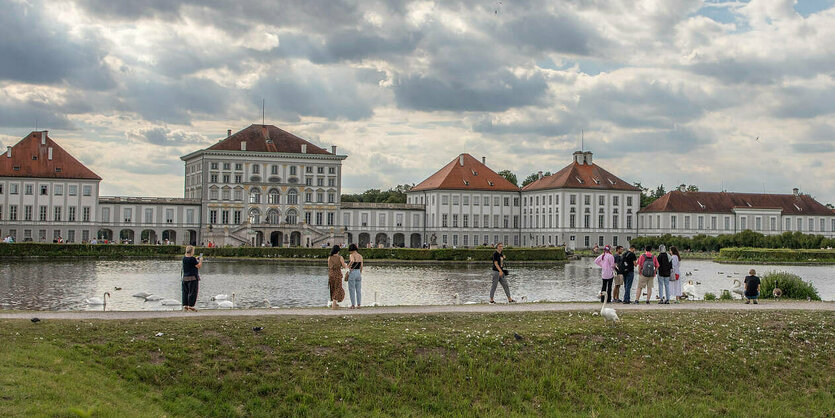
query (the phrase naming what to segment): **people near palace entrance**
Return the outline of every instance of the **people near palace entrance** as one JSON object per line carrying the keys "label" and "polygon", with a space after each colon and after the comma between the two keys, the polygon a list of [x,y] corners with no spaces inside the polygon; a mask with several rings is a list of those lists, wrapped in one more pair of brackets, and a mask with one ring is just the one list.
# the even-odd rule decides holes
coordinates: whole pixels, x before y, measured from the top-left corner
{"label": "people near palace entrance", "polygon": [[348,283],[348,287],[351,304],[351,309],[360,308],[361,306],[361,276],[364,262],[362,256],[358,251],[358,247],[354,244],[349,244],[349,255],[348,272],[345,279]]}
{"label": "people near palace entrance", "polygon": [[620,298],[620,289],[624,282],[624,278],[622,270],[621,272],[622,263],[623,247],[619,245],[616,247],[616,251],[614,255],[615,263],[615,271],[613,297],[614,299],[610,302],[614,302],[619,303],[623,301]]}
{"label": "people near palace entrance", "polygon": [[96,238],[92,238],[90,242],[91,245],[97,245],[98,243],[98,242]]}
{"label": "people near palace entrance", "polygon": [[760,293],[761,280],[756,274],[756,270],[751,269],[748,276],[746,276],[744,280],[744,284],[745,288],[744,295],[746,299],[745,303],[748,304],[753,300],[753,304],[758,304],[758,297]]}
{"label": "people near palace entrance", "polygon": [[199,276],[198,269],[202,267],[203,256],[198,257],[194,257],[194,247],[190,245],[186,247],[185,254],[182,261],[182,300],[183,310],[188,311],[196,311],[195,306],[197,300]]}
{"label": "people near palace entrance", "polygon": [[672,263],[671,256],[666,251],[666,246],[662,244],[659,247],[659,255],[656,257],[658,261],[659,265],[657,272],[657,278],[659,286],[658,290],[660,298],[659,304],[669,304],[670,290],[670,277],[672,273]]}
{"label": "people near palace entrance", "polygon": [[5,243],[14,243],[14,238],[10,235],[9,235],[2,241]]}
{"label": "people near palace entrance", "polygon": [[624,303],[631,303],[631,295],[635,266],[637,262],[637,257],[635,254],[636,250],[634,245],[629,247],[629,250],[624,253],[621,257],[621,265],[619,269],[623,273],[624,289]]}
{"label": "people near palace entrance", "polygon": [[506,257],[502,254],[503,248],[503,243],[498,243],[492,257],[492,285],[490,293],[490,303],[495,303],[494,299],[494,295],[498,284],[501,283],[503,289],[507,297],[509,303],[514,303],[515,301],[511,296],[506,276],[508,272],[505,267],[505,261]]}
{"label": "people near palace entrance", "polygon": [[345,262],[343,257],[339,254],[340,248],[338,245],[334,245],[328,258],[328,283],[331,305],[331,309],[338,309],[338,303],[344,300],[345,294],[342,284],[342,269],[348,267]]}
{"label": "people near palace entrance", "polygon": [[608,245],[603,248],[603,253],[594,260],[594,263],[601,268],[602,287],[599,295],[602,302],[611,302],[612,298],[612,286],[615,274],[616,274],[615,267],[615,259],[611,252],[611,248]]}
{"label": "people near palace entrance", "polygon": [[670,253],[672,257],[672,272],[670,278],[670,291],[672,296],[675,296],[676,303],[680,302],[682,295],[682,282],[680,272],[680,253],[676,246],[670,246]]}
{"label": "people near palace entrance", "polygon": [[652,248],[650,245],[645,248],[645,253],[639,257],[637,266],[639,270],[639,277],[635,301],[636,304],[640,302],[640,297],[644,288],[647,290],[647,298],[646,303],[649,305],[653,287],[653,284],[659,265],[658,259],[651,254]]}

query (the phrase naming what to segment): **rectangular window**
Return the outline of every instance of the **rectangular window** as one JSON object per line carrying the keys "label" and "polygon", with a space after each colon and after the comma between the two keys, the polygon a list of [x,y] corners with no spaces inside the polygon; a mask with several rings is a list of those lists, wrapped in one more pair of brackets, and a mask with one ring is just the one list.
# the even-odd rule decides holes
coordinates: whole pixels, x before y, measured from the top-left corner
{"label": "rectangular window", "polygon": [[484,228],[488,228],[490,227],[489,222],[489,215],[483,215],[483,226]]}
{"label": "rectangular window", "polygon": [[589,204],[590,206],[590,200],[591,196],[589,195],[585,195],[583,196],[584,200],[584,205],[588,206]]}
{"label": "rectangular window", "polygon": [[446,214],[442,214],[442,227],[444,228],[448,227],[448,215]]}
{"label": "rectangular window", "polygon": [[324,186],[324,179],[322,178],[317,178],[317,186]]}
{"label": "rectangular window", "polygon": [[29,221],[31,221],[33,216],[33,207],[30,205],[26,205],[24,208],[24,220]]}
{"label": "rectangular window", "polygon": [[47,208],[48,210],[47,206],[40,206],[39,209],[39,221],[47,221],[47,213],[48,215]]}
{"label": "rectangular window", "polygon": [[584,228],[589,228],[590,226],[590,216],[589,214],[585,214],[584,217]]}
{"label": "rectangular window", "polygon": [[584,239],[584,245],[586,248],[590,246],[589,244],[590,242],[590,238],[589,236],[585,236]]}
{"label": "rectangular window", "polygon": [[465,247],[469,246],[469,236],[465,234],[464,236],[463,234],[463,246]]}
{"label": "rectangular window", "polygon": [[306,166],[305,169],[305,173],[311,173],[312,175],[313,171],[313,167],[311,166]]}
{"label": "rectangular window", "polygon": [[603,205],[605,205],[605,197],[606,196],[602,195],[600,196],[599,197],[599,202],[598,204],[602,206]]}
{"label": "rectangular window", "polygon": [[796,227],[797,231],[802,231],[803,229],[803,222],[801,218],[797,218],[796,223]]}
{"label": "rectangular window", "polygon": [[25,195],[33,195],[33,185],[31,184],[26,184],[25,187]]}
{"label": "rectangular window", "polygon": [[503,200],[504,206],[506,207],[510,206],[510,201],[509,197],[504,197]]}
{"label": "rectangular window", "polygon": [[228,210],[225,210],[221,211],[221,216],[222,224],[229,224],[229,216],[230,214]]}
{"label": "rectangular window", "polygon": [[210,165],[211,169],[213,170],[217,170],[218,168],[218,163],[216,162],[212,162]]}
{"label": "rectangular window", "polygon": [[740,218],[740,225],[742,230],[748,229],[747,228],[747,217],[744,216]]}
{"label": "rectangular window", "polygon": [[333,178],[329,178],[328,181],[328,187],[335,187],[335,180],[337,180]]}
{"label": "rectangular window", "polygon": [[260,172],[260,165],[255,164],[255,165],[252,166],[252,173],[255,174],[259,174]]}
{"label": "rectangular window", "polygon": [[345,213],[343,213],[343,226],[350,226],[350,224],[351,214],[347,212]]}
{"label": "rectangular window", "polygon": [[218,216],[217,214],[217,210],[210,210],[209,213],[209,223],[212,224],[217,224],[217,220]]}
{"label": "rectangular window", "polygon": [[825,220],[826,219],[822,218],[820,220],[820,232],[826,231],[825,230]]}
{"label": "rectangular window", "polygon": [[295,166],[290,166],[290,175],[292,176],[296,176],[297,174],[297,167]]}
{"label": "rectangular window", "polygon": [[493,206],[497,206],[496,207],[500,206],[500,198],[498,197],[494,197],[493,202]]}
{"label": "rectangular window", "polygon": [[243,164],[241,163],[236,163],[235,166],[235,170],[238,171],[242,171],[243,169]]}
{"label": "rectangular window", "polygon": [[459,196],[457,195],[453,195],[452,198],[452,204],[454,205],[458,205],[459,203]]}
{"label": "rectangular window", "polygon": [[273,175],[277,175],[279,170],[277,165],[271,165],[271,174]]}
{"label": "rectangular window", "polygon": [[308,192],[305,195],[305,202],[308,203],[312,202],[312,193]]}
{"label": "rectangular window", "polygon": [[462,203],[464,206],[468,206],[469,204],[469,199],[470,199],[468,195],[464,195],[462,198]]}
{"label": "rectangular window", "polygon": [[503,226],[504,228],[508,228],[510,227],[509,222],[510,222],[509,217],[508,215],[504,215],[503,218]]}
{"label": "rectangular window", "polygon": [[230,178],[232,177],[228,174],[223,174],[222,179],[222,183],[226,184],[230,183]]}
{"label": "rectangular window", "polygon": [[514,215],[513,220],[513,227],[515,228],[519,228],[519,217],[518,215]]}
{"label": "rectangular window", "polygon": [[605,224],[604,215],[600,214],[598,218],[598,227],[599,229],[603,229]]}
{"label": "rectangular window", "polygon": [[420,227],[420,215],[418,214],[414,214],[413,217],[412,227]]}
{"label": "rectangular window", "polygon": [[760,231],[758,230],[762,230],[762,222],[761,217],[756,217],[755,220],[755,230]]}
{"label": "rectangular window", "polygon": [[500,226],[499,219],[499,215],[494,215],[493,218],[493,227],[495,228],[499,228]]}
{"label": "rectangular window", "polygon": [[717,218],[718,217],[715,216],[711,217],[711,228],[712,230],[716,230],[717,228]]}
{"label": "rectangular window", "polygon": [[574,214],[570,214],[569,218],[570,222],[569,221],[570,228],[575,228],[576,226],[576,215]]}
{"label": "rectangular window", "polygon": [[685,217],[684,215],[684,228],[685,230],[689,230],[690,228],[690,216],[686,215]]}
{"label": "rectangular window", "polygon": [[365,227],[368,226],[368,219],[369,215],[366,213],[362,213],[361,216],[361,226]]}
{"label": "rectangular window", "polygon": [[18,209],[17,205],[10,205],[9,210],[9,220],[13,221],[17,220],[17,209]]}
{"label": "rectangular window", "polygon": [[40,195],[48,195],[48,186],[44,185],[41,185],[40,188]]}
{"label": "rectangular window", "polygon": [[[473,226],[474,228],[478,228],[479,226],[479,217],[478,215],[474,215],[473,218]],[[478,239],[474,240],[477,241],[477,240]]]}
{"label": "rectangular window", "polygon": [[520,203],[520,201],[518,197],[516,197],[513,199],[513,203],[514,207],[518,207]]}
{"label": "rectangular window", "polygon": [[[396,215],[396,221],[395,225],[398,227],[402,227],[403,225],[403,214],[399,213],[397,214]],[[465,214],[465,218],[466,220],[466,216]]]}
{"label": "rectangular window", "polygon": [[89,242],[90,232],[89,230],[83,230],[82,233],[82,242]]}
{"label": "rectangular window", "polygon": [[771,217],[770,220],[770,230],[772,231],[776,231],[776,217]]}
{"label": "rectangular window", "polygon": [[68,186],[68,195],[71,196],[76,196],[77,194],[77,186],[75,185],[72,185]]}
{"label": "rectangular window", "polygon": [[75,230],[69,230],[68,232],[67,241],[65,242],[74,243],[75,241]]}
{"label": "rectangular window", "polygon": [[308,178],[305,178],[305,184],[308,186],[312,186],[312,181],[314,180],[310,177],[306,177]]}
{"label": "rectangular window", "polygon": [[195,223],[194,222],[194,209],[187,209],[186,212],[186,223],[191,224]]}
{"label": "rectangular window", "polygon": [[1,182],[0,184],[0,195],[2,195],[4,191],[4,186]]}
{"label": "rectangular window", "polygon": [[677,227],[677,217],[674,215],[672,215],[671,218],[671,229],[676,229]]}
{"label": "rectangular window", "polygon": [[224,188],[221,193],[222,200],[230,200],[231,196],[231,190],[227,188]]}
{"label": "rectangular window", "polygon": [[90,185],[84,185],[82,188],[82,192],[83,196],[91,196],[92,194],[92,186]]}
{"label": "rectangular window", "polygon": [[808,221],[808,231],[813,231],[814,227],[814,222],[813,218],[809,218]]}
{"label": "rectangular window", "polygon": [[453,214],[452,219],[452,226],[453,228],[457,228],[458,226],[458,216],[457,214]]}
{"label": "rectangular window", "polygon": [[210,177],[210,183],[217,183],[218,181],[218,175],[216,174],[211,174]]}
{"label": "rectangular window", "polygon": [[12,195],[17,195],[19,192],[19,185],[17,184],[12,183],[9,187],[10,193]]}
{"label": "rectangular window", "polygon": [[456,247],[458,246],[458,235],[453,235],[453,246]]}
{"label": "rectangular window", "polygon": [[443,244],[447,244],[448,240],[447,237],[449,237],[445,234],[443,235],[442,236],[442,242]]}
{"label": "rectangular window", "polygon": [[69,207],[68,208],[68,219],[66,219],[70,222],[72,222],[76,221],[76,207],[72,206],[71,206]]}
{"label": "rectangular window", "polygon": [[238,174],[236,174],[234,178],[236,184],[241,184],[242,182],[242,175]]}
{"label": "rectangular window", "polygon": [[328,203],[335,203],[335,193],[331,193],[333,192],[329,193],[328,194]]}
{"label": "rectangular window", "polygon": [[613,205],[616,206],[619,204],[619,196],[613,196],[612,199]]}
{"label": "rectangular window", "polygon": [[58,185],[54,185],[53,188],[54,195],[59,195],[57,196],[63,195],[63,185],[57,184]]}
{"label": "rectangular window", "polygon": [[785,230],[787,231],[791,230],[791,220],[790,218],[786,218],[785,221]]}
{"label": "rectangular window", "polygon": [[483,198],[483,206],[489,206],[489,197],[485,196]]}
{"label": "rectangular window", "polygon": [[626,221],[627,223],[627,229],[631,229],[632,227],[632,219],[633,219],[631,215],[627,215]]}
{"label": "rectangular window", "polygon": [[442,195],[441,198],[441,205],[448,205],[449,199],[448,201],[449,197],[446,195]]}
{"label": "rectangular window", "polygon": [[91,208],[89,207],[83,207],[82,210],[82,221],[85,222],[89,222],[91,218]]}
{"label": "rectangular window", "polygon": [[335,174],[336,172],[336,171],[335,167],[329,167],[328,169],[328,173],[331,174]]}
{"label": "rectangular window", "polygon": [[330,226],[334,225],[334,218],[335,214],[331,212],[327,213],[327,225]]}
{"label": "rectangular window", "polygon": [[698,229],[700,230],[704,229],[704,217],[702,216],[698,216]]}
{"label": "rectangular window", "polygon": [[234,200],[237,201],[242,201],[243,199],[243,190],[238,188],[234,190]]}
{"label": "rectangular window", "polygon": [[317,203],[323,203],[324,201],[324,193],[320,192],[318,192],[317,195]]}
{"label": "rectangular window", "polygon": [[627,196],[627,206],[632,206],[633,199],[632,196]]}
{"label": "rectangular window", "polygon": [[604,244],[604,237],[602,236],[598,236],[598,244],[599,246],[603,246]]}
{"label": "rectangular window", "polygon": [[149,223],[147,224],[153,223],[153,209],[149,208],[144,209],[144,223]]}
{"label": "rectangular window", "polygon": [[174,210],[172,209],[166,209],[165,211],[166,223],[173,223],[174,219]]}
{"label": "rectangular window", "polygon": [[132,209],[130,208],[124,208],[123,213],[123,222],[126,223],[131,223],[132,221]]}
{"label": "rectangular window", "polygon": [[576,205],[576,195],[572,195],[574,194],[570,195],[570,204],[574,205],[575,203]]}
{"label": "rectangular window", "polygon": [[618,227],[618,215],[613,215],[612,222],[612,227],[613,229],[617,229]]}

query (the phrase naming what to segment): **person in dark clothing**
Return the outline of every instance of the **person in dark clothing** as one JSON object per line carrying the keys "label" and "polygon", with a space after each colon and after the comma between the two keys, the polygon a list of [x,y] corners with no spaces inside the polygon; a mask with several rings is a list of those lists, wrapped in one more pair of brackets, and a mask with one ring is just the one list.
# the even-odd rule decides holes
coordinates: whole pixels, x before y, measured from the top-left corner
{"label": "person in dark clothing", "polygon": [[744,280],[745,289],[744,293],[746,300],[745,304],[749,304],[752,299],[754,304],[758,304],[758,298],[760,291],[761,282],[760,278],[756,276],[756,272],[754,269],[750,269],[748,277],[747,275]]}
{"label": "person in dark clothing", "polygon": [[511,297],[506,277],[506,271],[504,267],[505,256],[502,253],[504,244],[500,243],[496,245],[496,250],[493,254],[492,259],[492,285],[490,295],[490,303],[495,303],[494,296],[498,283],[501,283],[503,289],[507,297],[509,303],[516,302]]}
{"label": "person in dark clothing", "polygon": [[660,297],[659,304],[669,304],[670,292],[669,284],[670,282],[670,277],[672,273],[672,258],[666,251],[666,246],[662,244],[659,247],[659,254],[657,258],[659,265],[657,273],[657,278],[659,286],[658,292]]}
{"label": "person in dark clothing", "polygon": [[627,304],[631,303],[631,295],[630,297],[634,276],[634,269],[637,262],[637,257],[635,254],[635,246],[630,246],[629,250],[622,254],[621,259],[621,263],[619,270],[623,276],[624,286],[624,298],[623,302]]}
{"label": "person in dark clothing", "polygon": [[190,245],[186,247],[186,251],[182,261],[182,298],[183,310],[192,311],[197,311],[194,307],[197,299],[199,276],[198,269],[202,267],[202,255],[198,258],[194,257],[194,247]]}
{"label": "person in dark clothing", "polygon": [[612,302],[619,303],[623,301],[620,298],[620,289],[624,282],[623,272],[621,270],[622,266],[623,246],[616,246],[616,250],[614,256],[615,262],[615,266],[616,274],[614,280],[614,285],[613,298]]}

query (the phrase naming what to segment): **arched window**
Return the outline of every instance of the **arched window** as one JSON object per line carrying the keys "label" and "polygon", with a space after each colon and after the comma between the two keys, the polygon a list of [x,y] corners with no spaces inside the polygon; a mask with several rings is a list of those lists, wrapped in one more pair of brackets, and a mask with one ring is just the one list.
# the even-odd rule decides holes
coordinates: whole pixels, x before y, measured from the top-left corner
{"label": "arched window", "polygon": [[269,190],[268,204],[276,205],[279,204],[280,200],[280,195],[278,190],[274,188]]}
{"label": "arched window", "polygon": [[287,212],[286,221],[289,224],[296,224],[297,222],[297,212],[292,209]]}
{"label": "arched window", "polygon": [[293,205],[298,204],[298,194],[296,190],[294,189],[290,189],[288,193],[287,205],[288,204]]}
{"label": "arched window", "polygon": [[273,225],[278,225],[280,222],[280,215],[278,211],[274,210],[270,210],[269,212],[268,210],[267,216],[266,223]]}
{"label": "arched window", "polygon": [[250,224],[259,224],[260,222],[260,211],[256,209],[252,209],[249,213],[249,220]]}
{"label": "arched window", "polygon": [[260,204],[261,200],[261,196],[260,191],[256,188],[251,190],[250,195],[250,203],[253,204]]}

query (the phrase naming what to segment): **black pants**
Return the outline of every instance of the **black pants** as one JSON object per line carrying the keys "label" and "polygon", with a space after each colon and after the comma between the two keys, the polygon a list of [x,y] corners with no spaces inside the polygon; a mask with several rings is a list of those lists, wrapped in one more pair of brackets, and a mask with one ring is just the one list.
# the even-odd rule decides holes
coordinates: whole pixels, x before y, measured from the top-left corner
{"label": "black pants", "polygon": [[[609,279],[603,279],[602,281],[602,285],[601,292],[605,292],[606,301],[611,302],[613,281],[614,277]],[[601,296],[601,302],[604,302],[604,296]]]}
{"label": "black pants", "polygon": [[182,281],[182,302],[183,306],[194,307],[196,303],[198,291],[198,280],[192,280],[188,281]]}

